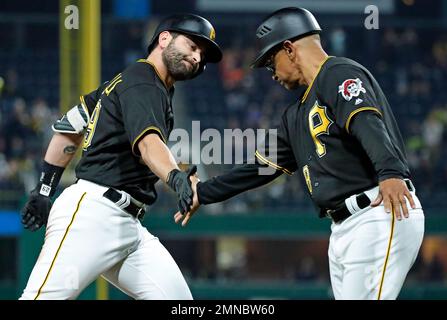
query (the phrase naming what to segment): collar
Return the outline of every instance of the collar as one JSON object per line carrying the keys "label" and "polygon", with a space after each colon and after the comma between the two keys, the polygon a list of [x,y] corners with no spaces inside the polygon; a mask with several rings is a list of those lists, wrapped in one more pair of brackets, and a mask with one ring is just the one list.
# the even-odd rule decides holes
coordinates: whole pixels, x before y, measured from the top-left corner
{"label": "collar", "polygon": [[159,71],[158,70],[155,65],[151,62],[145,59],[140,59],[136,62],[145,63],[151,65],[160,81],[162,82],[168,92],[171,92],[173,90],[174,86],[173,85],[171,89],[169,89],[165,82],[160,75]]}
{"label": "collar", "polygon": [[323,66],[329,59],[333,57],[334,56],[328,56],[320,65],[318,68],[317,73],[312,81],[305,92],[301,100],[301,103],[304,103],[312,87],[315,80],[318,76]]}

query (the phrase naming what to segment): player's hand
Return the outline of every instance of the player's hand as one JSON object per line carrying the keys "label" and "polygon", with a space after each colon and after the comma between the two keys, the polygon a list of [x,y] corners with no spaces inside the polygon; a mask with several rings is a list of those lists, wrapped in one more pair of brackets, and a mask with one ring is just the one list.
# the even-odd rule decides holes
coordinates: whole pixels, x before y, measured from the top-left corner
{"label": "player's hand", "polygon": [[182,225],[183,227],[187,225],[192,216],[199,207],[200,205],[198,200],[197,189],[197,185],[200,181],[196,176],[192,176],[194,177],[191,177],[192,184],[192,188],[194,193],[193,200],[193,204],[190,210],[185,214],[182,214],[179,210],[174,216],[175,223],[180,223],[178,222],[182,221]]}
{"label": "player's hand", "polygon": [[178,209],[182,214],[188,212],[193,204],[193,192],[190,177],[195,175],[197,171],[197,166],[194,165],[189,167],[186,171],[182,171],[175,169],[171,171],[168,178],[167,183],[177,194],[178,200]]}
{"label": "player's hand", "polygon": [[398,220],[402,220],[402,215],[406,218],[410,217],[409,216],[408,208],[406,202],[407,198],[409,202],[412,209],[416,207],[412,196],[404,180],[395,178],[390,178],[383,181],[379,183],[379,194],[375,200],[371,204],[372,207],[378,206],[383,200],[384,205],[386,213],[394,212],[395,216]]}
{"label": "player's hand", "polygon": [[31,231],[35,231],[41,228],[42,226],[47,224],[48,217],[52,206],[51,198],[40,194],[36,188],[35,190],[31,191],[29,198],[21,212],[21,221],[25,229],[29,229]]}

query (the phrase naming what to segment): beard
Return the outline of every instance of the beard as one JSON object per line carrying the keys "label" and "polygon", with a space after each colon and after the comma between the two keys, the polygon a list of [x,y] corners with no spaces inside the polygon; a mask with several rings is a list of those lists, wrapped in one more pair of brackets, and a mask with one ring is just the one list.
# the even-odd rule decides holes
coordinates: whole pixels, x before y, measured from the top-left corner
{"label": "beard", "polygon": [[186,55],[176,48],[172,40],[162,53],[162,58],[163,62],[166,66],[169,73],[176,81],[191,79],[196,73],[198,69],[198,65],[194,65],[190,68],[182,61],[186,59]]}
{"label": "beard", "polygon": [[284,83],[284,85],[283,86],[288,90],[292,91],[298,89],[301,85],[298,81],[296,82],[288,83]]}

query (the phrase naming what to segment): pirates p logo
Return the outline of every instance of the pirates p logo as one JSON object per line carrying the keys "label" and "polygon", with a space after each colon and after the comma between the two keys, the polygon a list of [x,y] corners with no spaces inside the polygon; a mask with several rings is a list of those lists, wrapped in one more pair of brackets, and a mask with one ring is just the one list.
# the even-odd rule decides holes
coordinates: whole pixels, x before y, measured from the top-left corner
{"label": "pirates p logo", "polygon": [[215,39],[215,35],[216,37],[215,32],[215,30],[212,26],[210,33],[209,38],[214,41]]}

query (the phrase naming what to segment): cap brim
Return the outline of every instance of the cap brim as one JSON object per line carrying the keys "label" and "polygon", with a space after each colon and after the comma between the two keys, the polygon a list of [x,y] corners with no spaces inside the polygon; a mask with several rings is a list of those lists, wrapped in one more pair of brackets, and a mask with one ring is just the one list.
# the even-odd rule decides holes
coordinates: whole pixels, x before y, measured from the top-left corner
{"label": "cap brim", "polygon": [[205,57],[206,62],[215,63],[217,63],[221,61],[223,55],[221,50],[218,44],[212,40],[204,36],[195,34],[190,34],[190,36],[197,38],[204,44],[206,48]]}
{"label": "cap brim", "polygon": [[251,63],[250,67],[253,68],[260,68],[265,67],[265,66],[269,51],[271,51],[275,46],[276,45],[272,45],[270,46],[269,46],[260,51],[260,52],[253,62]]}
{"label": "cap brim", "polygon": [[207,49],[205,54],[206,58],[206,61],[212,63],[217,63],[221,61],[223,55],[221,50],[219,46],[215,42],[211,40],[205,39],[207,44]]}

